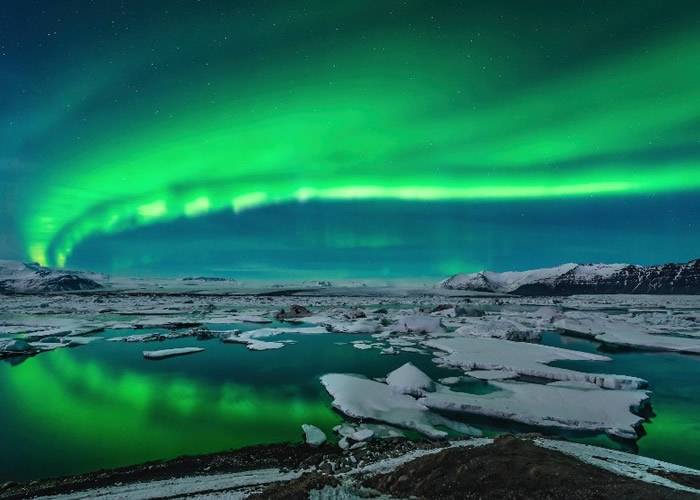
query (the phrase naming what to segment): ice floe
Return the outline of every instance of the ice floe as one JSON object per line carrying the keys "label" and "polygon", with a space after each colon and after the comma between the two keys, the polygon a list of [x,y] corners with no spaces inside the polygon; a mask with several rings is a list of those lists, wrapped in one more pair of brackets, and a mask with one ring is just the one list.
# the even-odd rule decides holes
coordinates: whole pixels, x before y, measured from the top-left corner
{"label": "ice floe", "polygon": [[319,428],[313,425],[309,424],[302,424],[302,430],[305,436],[305,442],[312,446],[319,446],[325,442],[327,438],[325,433]]}
{"label": "ice floe", "polygon": [[433,413],[424,405],[416,401],[413,397],[399,393],[386,384],[367,379],[361,376],[344,374],[328,374],[321,377],[321,382],[333,399],[333,406],[347,416],[358,419],[368,419],[383,422],[405,428],[415,430],[433,438],[444,438],[447,433],[434,427],[438,425],[447,426],[464,433],[475,435],[480,434],[477,430],[442,417]]}
{"label": "ice floe", "polygon": [[184,347],[182,348],[175,348],[152,351],[144,351],[143,354],[144,358],[152,360],[158,360],[176,356],[191,354],[204,351],[204,348],[194,347]]}
{"label": "ice floe", "polygon": [[643,379],[622,375],[601,374],[587,373],[549,366],[548,363],[566,360],[591,361],[609,361],[609,357],[549,346],[488,338],[466,337],[457,338],[443,338],[424,341],[425,345],[444,352],[438,359],[443,364],[461,368],[467,372],[475,370],[502,370],[509,371],[522,375],[552,380],[568,380],[590,382],[609,389],[636,389],[647,385]]}
{"label": "ice floe", "polygon": [[[679,328],[675,331],[682,335],[672,335],[667,328],[660,327],[658,316],[652,319],[640,320],[641,315],[634,317],[614,317],[597,313],[575,311],[568,312],[561,318],[553,321],[553,327],[563,332],[590,338],[606,344],[635,349],[663,351],[671,351],[696,354],[700,354],[700,338],[697,333],[700,329],[696,324],[693,329]],[[672,319],[673,315],[666,315],[666,319]]]}
{"label": "ice floe", "polygon": [[640,411],[647,403],[649,395],[646,391],[634,390],[585,390],[567,387],[511,381],[507,382],[499,382],[491,381],[491,385],[501,390],[492,393],[479,395],[453,391],[447,388],[443,388],[436,392],[427,394],[418,401],[431,409],[465,413],[509,420],[538,427],[556,428],[580,431],[601,432],[627,439],[637,439],[638,430],[644,419],[630,410]]}

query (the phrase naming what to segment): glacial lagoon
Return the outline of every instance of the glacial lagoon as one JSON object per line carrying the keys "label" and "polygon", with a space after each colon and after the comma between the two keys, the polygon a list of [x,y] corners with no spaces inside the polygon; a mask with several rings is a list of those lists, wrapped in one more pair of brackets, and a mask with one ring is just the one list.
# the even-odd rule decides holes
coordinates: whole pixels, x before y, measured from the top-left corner
{"label": "glacial lagoon", "polygon": [[[275,341],[291,341],[281,350],[250,351],[243,345],[185,338],[143,343],[98,341],[73,349],[59,349],[26,359],[10,358],[0,363],[0,440],[5,451],[0,459],[1,480],[24,480],[77,473],[179,456],[227,450],[256,444],[303,441],[301,424],[315,424],[333,438],[332,428],[343,421],[343,416],[331,407],[332,400],[319,382],[319,377],[328,372],[361,374],[369,378],[380,378],[409,361],[435,380],[461,374],[458,370],[435,366],[432,355],[403,351],[393,355],[382,355],[378,349],[355,349],[350,342],[373,341],[370,335],[333,333],[318,335],[289,334],[275,335]],[[482,429],[488,435],[511,431],[537,431],[612,448],[636,451],[643,455],[696,468],[700,468],[700,358],[680,353],[604,352],[613,359],[609,362],[565,361],[554,365],[584,371],[632,375],[649,380],[654,416],[644,426],[647,433],[634,444],[618,441],[603,435],[589,435],[530,428],[503,421],[450,415]],[[541,343],[588,352],[598,352],[599,343],[545,332]],[[205,352],[158,361],[143,360],[142,351],[188,346],[205,347]],[[474,379],[451,388],[482,395],[493,390],[487,382]],[[107,330],[96,335],[106,338],[167,329]],[[212,329],[251,330],[260,326],[245,324],[210,325]]]}

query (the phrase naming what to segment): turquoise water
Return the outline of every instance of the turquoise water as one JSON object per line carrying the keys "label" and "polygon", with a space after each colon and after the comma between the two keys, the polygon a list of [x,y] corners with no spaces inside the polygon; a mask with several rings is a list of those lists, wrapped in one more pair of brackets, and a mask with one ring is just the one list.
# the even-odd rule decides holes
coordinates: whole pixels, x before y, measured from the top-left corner
{"label": "turquoise water", "polygon": [[[381,377],[409,360],[435,379],[459,374],[453,370],[433,366],[430,355],[407,353],[385,357],[376,350],[358,350],[346,344],[370,336],[334,334],[322,335],[285,334],[274,339],[296,341],[280,350],[253,352],[238,344],[224,344],[216,340],[199,341],[190,338],[148,343],[99,342],[73,349],[62,349],[30,358],[19,364],[0,363],[0,392],[4,397],[0,412],[0,441],[7,452],[0,457],[0,479],[22,480],[68,474],[177,456],[233,449],[252,444],[302,441],[300,426],[304,423],[316,424],[331,435],[331,428],[342,420],[317,378],[328,372],[359,373],[369,377]],[[655,392],[653,402],[657,415],[647,427],[648,434],[638,442],[640,453],[700,468],[700,406],[695,397],[700,394],[700,359],[678,355],[627,353],[615,353],[611,363],[566,363],[579,370],[615,372],[648,378]],[[141,351],[198,345],[206,349],[203,353],[157,361],[145,361]],[[594,343],[547,334],[544,343],[589,351],[597,349]],[[489,434],[522,429],[505,422],[482,421],[475,421]],[[491,390],[486,382],[477,381],[460,385],[457,389],[480,394]],[[580,440],[618,448],[623,445],[604,437],[575,436]],[[105,336],[134,334],[158,330],[106,331]],[[252,329],[260,325],[220,325],[219,329]]]}
{"label": "turquoise water", "polygon": [[[556,363],[552,365],[588,372],[600,372],[622,374],[640,377],[649,381],[649,388],[652,392],[651,402],[655,414],[650,421],[644,425],[647,434],[637,442],[638,452],[644,455],[689,466],[700,469],[700,357],[670,353],[637,352],[633,351],[619,352],[597,352],[598,343],[549,333],[544,335],[543,342],[549,345],[590,352],[595,352],[611,357],[612,361],[606,363],[579,361],[569,361]],[[608,438],[598,437],[587,442],[607,446],[621,446]]]}
{"label": "turquoise water", "polygon": [[[374,350],[361,350],[337,343],[370,338],[356,335],[311,335],[285,334],[275,338],[298,342],[277,350],[252,352],[239,344],[224,344],[217,340],[198,341],[191,338],[145,343],[97,342],[74,349],[61,349],[29,358],[16,366],[0,361],[0,392],[4,400],[0,410],[0,441],[5,449],[13,452],[0,454],[0,479],[20,480],[68,474],[190,454],[218,451],[262,443],[302,441],[301,423],[315,424],[331,435],[332,427],[343,420],[331,407],[331,400],[317,378],[330,372],[361,373],[370,377],[380,377],[409,360],[436,377],[455,375],[454,371],[434,367],[427,356],[407,353],[397,356],[381,356]],[[201,353],[158,361],[144,361],[141,351],[198,345],[207,349]],[[120,330],[104,332],[106,337],[145,333],[157,330]],[[249,329],[259,327],[254,325],[226,325],[218,327]]]}

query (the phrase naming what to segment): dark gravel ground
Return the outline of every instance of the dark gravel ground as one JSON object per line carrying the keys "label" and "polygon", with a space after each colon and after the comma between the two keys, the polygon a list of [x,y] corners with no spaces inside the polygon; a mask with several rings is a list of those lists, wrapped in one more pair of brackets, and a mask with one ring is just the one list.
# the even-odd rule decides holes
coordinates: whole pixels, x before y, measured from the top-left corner
{"label": "dark gravel ground", "polygon": [[[560,499],[573,500],[596,499],[628,500],[696,499],[700,497],[618,476],[558,452],[538,447],[528,440],[505,435],[490,445],[472,448],[450,448],[406,463],[390,473],[371,477],[354,477],[354,487],[373,490],[397,498],[442,499],[493,499],[516,500]],[[346,452],[328,444],[317,448],[304,445],[261,445],[228,452],[179,458],[67,477],[0,486],[0,498],[11,499],[73,492],[102,487],[185,476],[235,472],[273,467],[285,470],[313,469],[296,480],[270,485],[251,498],[279,500],[306,499],[310,491],[341,484],[336,477],[337,472],[347,472],[359,465],[371,463],[384,458],[401,455],[416,448],[433,448],[443,444],[434,442],[416,442],[397,439],[371,441],[362,449]],[[700,478],[692,476],[674,475],[668,478],[689,486],[700,487]]]}

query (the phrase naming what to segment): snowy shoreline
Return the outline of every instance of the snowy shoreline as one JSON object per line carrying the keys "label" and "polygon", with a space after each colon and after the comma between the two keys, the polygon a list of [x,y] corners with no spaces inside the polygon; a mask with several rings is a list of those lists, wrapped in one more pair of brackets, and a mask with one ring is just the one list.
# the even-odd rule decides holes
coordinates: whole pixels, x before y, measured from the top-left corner
{"label": "snowy shoreline", "polygon": [[[293,491],[302,486],[307,496],[319,498],[323,491],[328,497],[357,498],[360,492],[368,499],[391,493],[395,495],[396,479],[404,469],[417,469],[412,478],[417,487],[428,488],[434,479],[468,482],[465,492],[478,492],[478,482],[469,478],[475,473],[463,468],[453,471],[447,459],[452,455],[460,461],[468,461],[472,455],[501,464],[512,462],[514,467],[526,460],[531,466],[556,471],[556,475],[571,475],[571,483],[585,481],[593,474],[604,484],[623,485],[626,493],[645,498],[691,498],[700,492],[700,471],[624,453],[580,444],[529,436],[515,437],[507,436],[496,440],[482,438],[437,442],[414,442],[396,438],[372,442],[361,448],[344,450],[328,445],[266,445],[229,452],[188,457],[60,478],[4,485],[0,491],[0,498],[7,499],[32,497],[57,499],[104,498],[147,498],[181,496],[192,498],[264,498],[277,489]],[[557,491],[561,495],[581,490],[579,486],[560,481],[549,473],[541,477],[513,474],[506,470],[501,486],[517,491],[526,484],[534,498]],[[419,464],[427,462],[433,472],[429,477],[421,476]],[[442,467],[447,476],[435,475]],[[435,488],[443,487],[442,483],[433,483]]]}

